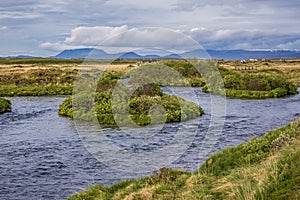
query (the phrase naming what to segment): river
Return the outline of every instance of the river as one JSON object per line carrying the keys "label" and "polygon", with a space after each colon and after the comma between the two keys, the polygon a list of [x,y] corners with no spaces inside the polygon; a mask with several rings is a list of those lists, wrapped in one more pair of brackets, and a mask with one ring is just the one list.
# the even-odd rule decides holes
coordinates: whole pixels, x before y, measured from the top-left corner
{"label": "river", "polygon": [[[86,145],[78,134],[78,122],[76,126],[72,120],[57,115],[59,105],[66,97],[10,97],[13,109],[11,113],[0,114],[0,199],[63,199],[95,183],[110,184],[123,179],[139,177],[150,174],[131,171],[119,171],[98,160],[86,149]],[[225,122],[222,133],[213,144],[209,153],[247,141],[256,135],[261,136],[266,132],[286,124],[300,116],[300,94],[284,98],[257,100],[245,100],[226,98],[226,109]],[[178,159],[172,163],[171,167],[178,167],[193,171],[204,161],[207,156],[199,156],[199,150],[204,138],[203,134],[209,126],[211,118],[211,95],[196,91],[200,105],[206,113],[199,118],[181,123],[186,132],[192,127],[197,127],[197,133],[186,149]],[[104,135],[121,144],[127,150],[151,151],[143,146],[125,144],[131,144],[126,134],[118,134],[119,129],[104,128]],[[168,124],[163,127],[161,134],[158,134],[151,144],[156,146],[165,145],[166,141],[172,140],[171,133],[178,130],[177,124]],[[192,88],[171,88],[178,95],[195,102],[199,102],[191,96]],[[166,93],[170,91],[165,89]]]}

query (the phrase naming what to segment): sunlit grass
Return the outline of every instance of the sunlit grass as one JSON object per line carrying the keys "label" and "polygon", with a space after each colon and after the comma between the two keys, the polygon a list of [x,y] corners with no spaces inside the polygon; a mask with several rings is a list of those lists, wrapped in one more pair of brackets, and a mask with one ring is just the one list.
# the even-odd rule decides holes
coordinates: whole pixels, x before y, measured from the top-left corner
{"label": "sunlit grass", "polygon": [[175,170],[164,168],[158,171],[154,172],[151,176],[135,180],[126,180],[109,187],[101,185],[94,186],[84,191],[73,195],[68,199],[133,199],[208,199],[297,199],[300,195],[300,118],[286,126],[270,132],[261,138],[255,138],[248,142],[234,147],[228,148],[211,156],[196,172],[190,173],[180,170]]}

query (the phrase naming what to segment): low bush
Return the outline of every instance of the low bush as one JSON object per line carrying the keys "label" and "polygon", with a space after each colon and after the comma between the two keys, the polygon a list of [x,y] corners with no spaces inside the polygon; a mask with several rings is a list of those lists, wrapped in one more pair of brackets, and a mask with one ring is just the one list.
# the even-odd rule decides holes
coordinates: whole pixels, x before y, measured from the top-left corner
{"label": "low bush", "polygon": [[10,112],[11,110],[11,102],[9,100],[2,98],[0,98],[0,114],[7,112]]}

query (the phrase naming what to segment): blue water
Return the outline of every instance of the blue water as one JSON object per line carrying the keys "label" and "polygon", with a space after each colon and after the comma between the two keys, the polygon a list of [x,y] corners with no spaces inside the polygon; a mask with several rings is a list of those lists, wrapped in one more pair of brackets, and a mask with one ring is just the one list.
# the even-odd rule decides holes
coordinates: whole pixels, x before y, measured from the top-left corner
{"label": "blue water", "polygon": [[[95,183],[110,184],[123,179],[140,177],[150,173],[131,170],[125,171],[117,171],[110,163],[101,162],[89,152],[85,142],[78,134],[79,123],[75,125],[73,120],[58,116],[57,112],[59,106],[66,97],[11,97],[13,112],[0,115],[0,199],[63,199],[78,191],[82,190]],[[185,150],[169,166],[183,168],[191,171],[195,170],[212,152],[247,141],[255,135],[261,136],[266,132],[286,124],[300,116],[300,94],[285,98],[258,100],[243,100],[226,98],[226,108],[225,123],[222,131],[215,141],[211,143],[210,150],[204,154],[199,154],[204,141],[207,130],[211,121],[211,95],[202,93],[198,88],[196,98],[190,95],[195,90],[191,88],[172,88],[172,91],[165,88],[165,92],[174,93],[186,99],[199,103],[205,112],[203,116],[180,124],[182,132],[188,135],[190,129],[196,127],[197,132]],[[178,124],[167,124],[162,127],[160,133],[147,135],[147,143],[134,143],[139,135],[132,136],[132,134],[118,129],[106,128],[102,130],[105,136],[124,151],[136,153],[143,152],[150,152],[171,142],[179,128]],[[83,124],[83,129],[87,132],[96,130]],[[130,168],[135,166],[127,166]]]}

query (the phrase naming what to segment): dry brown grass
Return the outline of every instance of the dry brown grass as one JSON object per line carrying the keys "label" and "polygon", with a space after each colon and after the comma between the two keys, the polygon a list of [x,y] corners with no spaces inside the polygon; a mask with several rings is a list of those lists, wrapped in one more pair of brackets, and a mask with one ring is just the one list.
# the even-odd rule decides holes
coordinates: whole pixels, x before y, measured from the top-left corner
{"label": "dry brown grass", "polygon": [[288,80],[299,87],[300,87],[300,59],[275,59],[271,60],[248,61],[247,60],[244,64],[240,61],[220,61],[218,62],[219,66],[230,69],[240,71],[240,72],[257,73],[265,75],[282,75],[288,78]]}
{"label": "dry brown grass", "polygon": [[144,188],[142,189],[137,192],[132,193],[127,196],[127,197],[123,199],[126,200],[149,200],[153,199],[153,189],[148,188]]}

